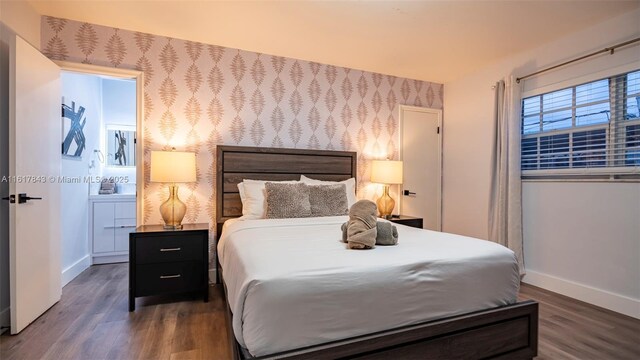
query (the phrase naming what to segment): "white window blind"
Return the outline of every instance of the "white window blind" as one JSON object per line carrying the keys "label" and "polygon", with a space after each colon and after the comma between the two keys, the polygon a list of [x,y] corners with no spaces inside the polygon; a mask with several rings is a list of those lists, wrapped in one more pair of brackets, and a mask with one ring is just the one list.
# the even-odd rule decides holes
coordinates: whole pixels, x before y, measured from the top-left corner
{"label": "white window blind", "polygon": [[640,174],[640,70],[522,99],[522,120],[521,165],[523,176],[550,175],[593,175]]}

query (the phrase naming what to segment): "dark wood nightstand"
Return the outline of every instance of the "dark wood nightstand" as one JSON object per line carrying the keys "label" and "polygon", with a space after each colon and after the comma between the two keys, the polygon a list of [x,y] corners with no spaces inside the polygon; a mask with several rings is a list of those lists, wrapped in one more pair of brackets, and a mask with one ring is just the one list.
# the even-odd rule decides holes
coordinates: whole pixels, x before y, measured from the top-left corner
{"label": "dark wood nightstand", "polygon": [[386,219],[394,223],[401,224],[417,228],[423,228],[423,218],[420,218],[402,215],[398,215],[397,217],[393,217],[389,219]]}
{"label": "dark wood nightstand", "polygon": [[185,224],[181,230],[165,230],[162,225],[142,225],[129,235],[129,311],[135,311],[135,297],[186,292],[201,292],[206,303],[208,299],[208,236],[209,224],[204,223],[200,224]]}

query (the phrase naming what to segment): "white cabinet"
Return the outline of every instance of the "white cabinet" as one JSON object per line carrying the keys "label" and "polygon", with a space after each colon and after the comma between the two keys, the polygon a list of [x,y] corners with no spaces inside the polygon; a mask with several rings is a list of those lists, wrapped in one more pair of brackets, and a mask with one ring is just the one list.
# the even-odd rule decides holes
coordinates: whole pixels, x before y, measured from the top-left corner
{"label": "white cabinet", "polygon": [[115,208],[114,227],[115,225],[114,243],[115,251],[128,251],[129,243],[129,233],[135,230],[136,226],[136,206],[135,202],[120,202],[115,204]]}
{"label": "white cabinet", "polygon": [[109,195],[103,195],[102,197],[98,196],[90,200],[91,240],[90,247],[92,250],[92,263],[95,264],[119,262],[124,262],[128,261],[128,253],[129,233],[135,230],[136,226],[136,207],[135,196],[129,197],[114,198]]}
{"label": "white cabinet", "polygon": [[115,223],[114,215],[115,203],[107,202],[98,202],[93,204],[93,253],[95,254],[115,252],[114,241],[114,221]]}

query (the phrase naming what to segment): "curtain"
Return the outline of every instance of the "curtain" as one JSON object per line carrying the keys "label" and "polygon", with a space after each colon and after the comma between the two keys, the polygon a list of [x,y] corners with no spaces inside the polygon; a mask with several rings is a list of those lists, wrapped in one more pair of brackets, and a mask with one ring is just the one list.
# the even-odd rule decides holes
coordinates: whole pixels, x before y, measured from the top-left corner
{"label": "curtain", "polygon": [[520,85],[516,83],[515,78],[511,76],[496,83],[495,92],[494,137],[491,164],[491,184],[489,208],[489,239],[514,251],[518,261],[520,274],[524,275],[525,271],[523,253],[522,216],[521,179],[520,157],[521,127],[520,115],[521,109]]}

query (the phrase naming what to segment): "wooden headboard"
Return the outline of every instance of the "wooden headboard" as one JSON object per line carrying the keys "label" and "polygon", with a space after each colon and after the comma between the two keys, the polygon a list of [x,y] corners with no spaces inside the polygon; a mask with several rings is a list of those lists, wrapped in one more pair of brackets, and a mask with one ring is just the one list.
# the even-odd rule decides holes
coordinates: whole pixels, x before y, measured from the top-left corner
{"label": "wooden headboard", "polygon": [[242,215],[242,206],[238,191],[237,184],[244,179],[267,180],[279,181],[286,180],[298,180],[301,174],[319,180],[341,181],[356,176],[357,170],[357,153],[353,152],[275,148],[224,146],[217,146],[216,191],[216,219],[218,232],[227,219],[238,217]]}

